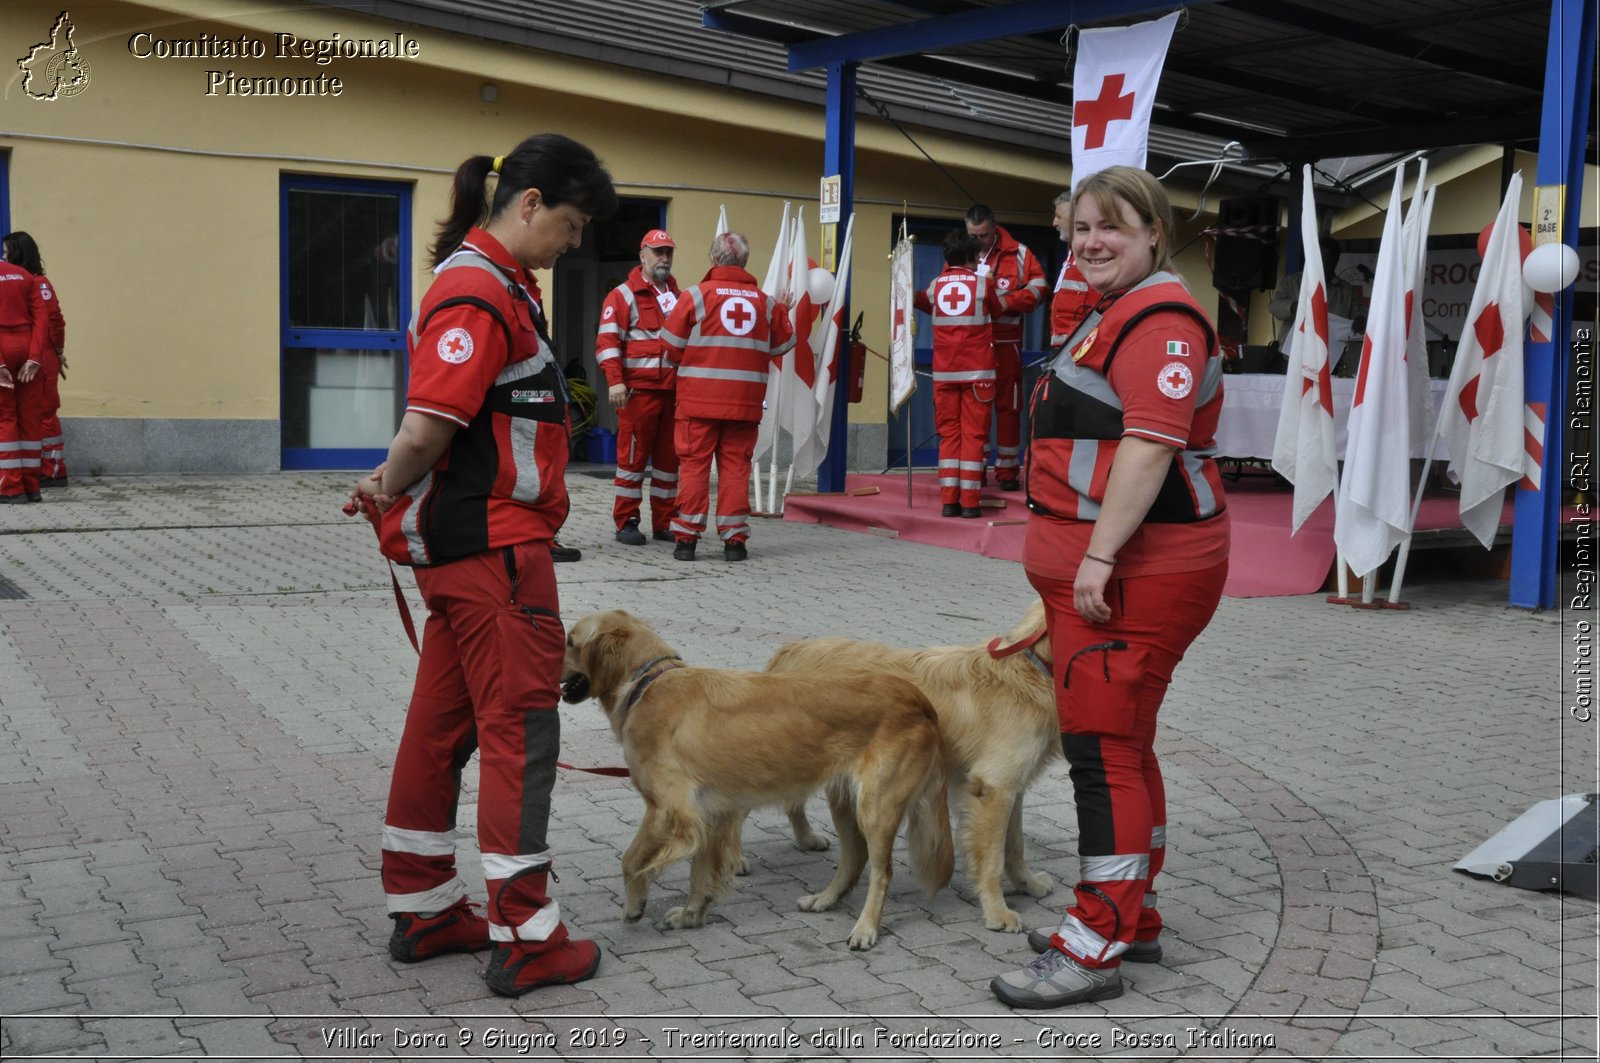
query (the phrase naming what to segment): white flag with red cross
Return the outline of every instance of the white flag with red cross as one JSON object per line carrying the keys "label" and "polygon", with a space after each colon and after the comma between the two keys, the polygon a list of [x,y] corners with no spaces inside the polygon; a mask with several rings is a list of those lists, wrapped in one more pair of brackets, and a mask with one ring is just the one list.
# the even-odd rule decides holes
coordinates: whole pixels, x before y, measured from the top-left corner
{"label": "white flag with red cross", "polygon": [[844,239],[840,249],[832,296],[813,330],[813,348],[820,356],[812,391],[816,407],[816,417],[814,431],[804,451],[797,447],[794,463],[797,469],[808,472],[815,470],[825,458],[829,448],[834,407],[839,375],[843,368],[841,361],[841,339],[844,334],[843,316],[851,262],[854,218],[853,212],[846,224]]}
{"label": "white flag with red cross", "polygon": [[1397,167],[1378,256],[1364,340],[1349,419],[1345,463],[1336,504],[1335,540],[1353,572],[1363,578],[1377,569],[1410,531],[1410,437],[1406,355],[1405,291],[1410,273],[1401,226],[1404,166]]}
{"label": "white flag with red cross", "polygon": [[811,261],[808,254],[802,207],[798,209],[790,234],[790,259],[782,294],[787,305],[795,340],[793,348],[783,357],[776,380],[769,379],[767,406],[775,413],[776,425],[791,434],[792,454],[799,455],[810,446],[816,427],[815,402],[812,391],[816,379],[817,359],[812,344],[812,327],[819,309],[813,303],[809,288]]}
{"label": "white flag with red cross", "polygon": [[1440,414],[1439,435],[1446,443],[1450,459],[1447,474],[1461,485],[1460,514],[1463,523],[1487,549],[1493,545],[1503,507],[1505,488],[1520,481],[1528,465],[1527,429],[1523,382],[1525,297],[1516,222],[1522,176],[1514,172],[1488,242]]}
{"label": "white flag with red cross", "polygon": [[[1282,407],[1272,454],[1272,468],[1294,485],[1292,535],[1337,485],[1337,458],[1330,364],[1327,283],[1320,254],[1314,200],[1309,193],[1302,198],[1301,239],[1307,253],[1302,270],[1298,307],[1290,341]],[[1305,165],[1304,188],[1312,188],[1310,165]]]}
{"label": "white flag with red cross", "polygon": [[[791,202],[785,201],[775,249],[762,285],[762,291],[774,300],[787,303],[788,281],[791,255],[790,244],[792,235],[791,214]],[[774,400],[778,393],[778,379],[782,371],[781,365],[769,369],[768,386],[754,454],[756,458],[764,457],[771,450],[778,436],[778,407]]]}
{"label": "white flag with red cross", "polygon": [[1160,19],[1125,27],[1081,30],[1074,72],[1072,122],[1072,175],[1074,188],[1083,177],[1113,165],[1146,166],[1149,125],[1165,56],[1180,13],[1174,12]]}
{"label": "white flag with red cross", "polygon": [[1424,189],[1428,163],[1425,158],[1421,162],[1410,207],[1402,225],[1408,265],[1404,300],[1407,335],[1406,364],[1412,453],[1423,454],[1434,437],[1435,419],[1428,365],[1425,305],[1422,294],[1426,278],[1427,246],[1436,186]]}

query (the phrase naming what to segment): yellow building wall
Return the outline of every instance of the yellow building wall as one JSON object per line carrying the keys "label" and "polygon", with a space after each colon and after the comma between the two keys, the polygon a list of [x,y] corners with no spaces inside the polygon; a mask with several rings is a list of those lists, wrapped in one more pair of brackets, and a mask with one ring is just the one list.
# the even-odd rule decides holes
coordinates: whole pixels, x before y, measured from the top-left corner
{"label": "yellow building wall", "polygon": [[[279,190],[284,173],[407,182],[413,185],[413,305],[426,286],[426,246],[448,201],[450,172],[468,154],[506,152],[527,134],[553,128],[590,144],[608,164],[622,193],[668,198],[668,226],[681,242],[679,279],[697,280],[720,204],[751,238],[758,270],[769,258],[784,197],[805,205],[814,258],[821,248],[815,220],[822,155],[822,109],[325,10],[210,3],[120,4],[73,5],[76,44],[92,73],[80,95],[46,102],[26,98],[14,74],[0,99],[0,149],[9,149],[12,223],[35,234],[68,311],[70,372],[62,387],[65,411],[86,417],[276,419],[279,414],[280,311]],[[962,213],[964,199],[898,132],[873,119],[858,129],[857,238],[852,301],[867,311],[868,344],[885,347],[890,217],[905,199],[916,213]],[[1048,221],[1051,200],[1066,175],[1066,160],[918,129],[921,144],[1007,220]],[[144,30],[159,38],[218,36],[391,37],[397,29],[419,40],[418,60],[340,60],[326,66],[291,60],[135,58],[128,38]],[[345,86],[340,97],[256,98],[206,96],[206,70],[219,68],[250,75],[340,76]],[[16,55],[45,37],[61,8],[32,0],[12,1],[0,15],[0,36]],[[883,421],[886,370],[875,363],[866,403],[852,409],[852,420]],[[499,90],[494,104],[480,98],[486,82]]]}

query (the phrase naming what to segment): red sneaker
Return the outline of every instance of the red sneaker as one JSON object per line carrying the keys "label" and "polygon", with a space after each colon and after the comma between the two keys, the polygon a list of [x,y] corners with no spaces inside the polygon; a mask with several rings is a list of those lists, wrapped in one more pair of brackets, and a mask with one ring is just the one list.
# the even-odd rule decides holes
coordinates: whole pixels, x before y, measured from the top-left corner
{"label": "red sneaker", "polygon": [[475,910],[477,906],[463,899],[429,919],[413,913],[393,913],[390,917],[396,922],[389,943],[389,952],[398,962],[414,963],[447,953],[482,951],[490,946],[488,921]]}
{"label": "red sneaker", "polygon": [[546,943],[511,944],[496,943],[491,953],[485,973],[485,980],[492,991],[503,996],[516,997],[543,986],[581,982],[594,974],[600,962],[600,950],[593,941],[566,938],[552,948]]}

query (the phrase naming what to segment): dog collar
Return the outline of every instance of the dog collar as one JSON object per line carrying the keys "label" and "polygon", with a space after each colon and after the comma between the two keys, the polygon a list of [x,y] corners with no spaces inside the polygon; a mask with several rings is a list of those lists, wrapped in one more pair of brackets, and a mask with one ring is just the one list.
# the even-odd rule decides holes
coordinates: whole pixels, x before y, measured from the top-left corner
{"label": "dog collar", "polygon": [[1020,652],[1046,676],[1053,679],[1052,668],[1033,649],[1034,645],[1047,634],[1048,628],[1044,627],[1026,639],[1002,648],[1000,646],[1003,636],[996,636],[988,645],[987,650],[991,658],[998,660]]}
{"label": "dog collar", "polygon": [[[681,658],[674,655],[657,657],[641,666],[629,680],[632,685],[622,707],[624,717],[642,696],[649,685],[666,672],[684,666]],[[666,667],[656,669],[665,663]]]}

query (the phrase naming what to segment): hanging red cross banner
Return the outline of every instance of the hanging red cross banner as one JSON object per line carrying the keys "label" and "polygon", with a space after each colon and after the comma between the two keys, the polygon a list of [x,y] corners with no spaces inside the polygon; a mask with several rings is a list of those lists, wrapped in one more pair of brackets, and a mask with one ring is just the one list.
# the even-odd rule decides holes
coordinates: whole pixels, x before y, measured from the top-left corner
{"label": "hanging red cross banner", "polygon": [[1131,26],[1080,31],[1073,85],[1072,155],[1074,187],[1084,176],[1113,165],[1146,166],[1149,124],[1167,48],[1179,16],[1176,12],[1160,19]]}

